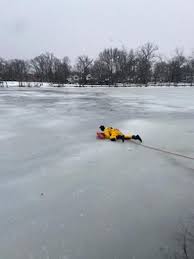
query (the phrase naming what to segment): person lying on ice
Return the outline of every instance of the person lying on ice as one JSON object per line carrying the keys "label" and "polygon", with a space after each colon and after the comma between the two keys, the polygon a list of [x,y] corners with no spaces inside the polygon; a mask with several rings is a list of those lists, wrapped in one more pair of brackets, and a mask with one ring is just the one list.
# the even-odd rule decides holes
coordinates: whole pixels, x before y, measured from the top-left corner
{"label": "person lying on ice", "polygon": [[102,126],[99,127],[103,133],[99,133],[102,134],[101,136],[99,135],[100,138],[110,139],[111,141],[115,141],[121,139],[124,143],[124,140],[132,140],[130,139],[136,140],[140,140],[138,141],[142,142],[142,140],[140,136],[138,135],[134,135],[130,133],[131,134],[125,135],[118,129],[110,127],[106,127],[102,125]]}

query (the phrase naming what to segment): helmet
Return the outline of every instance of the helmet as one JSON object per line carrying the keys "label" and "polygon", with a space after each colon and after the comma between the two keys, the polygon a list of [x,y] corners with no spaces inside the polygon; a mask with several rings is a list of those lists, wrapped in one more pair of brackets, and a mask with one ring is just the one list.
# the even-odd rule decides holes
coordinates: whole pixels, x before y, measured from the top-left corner
{"label": "helmet", "polygon": [[102,130],[100,131],[104,131],[105,130],[105,126],[101,125],[99,128]]}

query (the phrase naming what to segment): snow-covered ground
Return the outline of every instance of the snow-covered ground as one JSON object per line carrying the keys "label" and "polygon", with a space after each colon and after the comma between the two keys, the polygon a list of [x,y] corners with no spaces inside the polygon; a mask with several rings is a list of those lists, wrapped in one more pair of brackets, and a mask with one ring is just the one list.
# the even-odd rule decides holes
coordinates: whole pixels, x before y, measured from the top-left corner
{"label": "snow-covered ground", "polygon": [[147,88],[37,88],[13,88],[0,88],[0,227],[1,231],[0,240],[0,258],[7,259],[96,259],[161,258],[160,247],[174,246],[174,237],[178,224],[194,212],[194,161],[175,157],[149,150],[129,142],[121,143],[114,143],[107,141],[100,141],[95,139],[95,132],[101,124],[109,125],[120,128],[124,132],[130,131],[140,134],[146,144],[166,149],[187,155],[194,156],[194,88],[184,88],[157,89]]}

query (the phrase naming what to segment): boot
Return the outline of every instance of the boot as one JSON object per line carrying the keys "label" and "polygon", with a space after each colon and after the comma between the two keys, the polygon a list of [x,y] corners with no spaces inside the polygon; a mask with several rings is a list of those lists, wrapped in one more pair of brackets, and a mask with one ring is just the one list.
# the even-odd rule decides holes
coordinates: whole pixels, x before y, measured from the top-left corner
{"label": "boot", "polygon": [[118,141],[119,140],[122,140],[123,143],[125,140],[125,136],[124,135],[121,135],[117,136]]}
{"label": "boot", "polygon": [[122,142],[126,141],[125,140],[125,138],[123,134],[121,137]]}
{"label": "boot", "polygon": [[142,144],[142,140],[140,136],[138,135],[134,135],[133,134],[132,139],[137,140],[139,140]]}
{"label": "boot", "polygon": [[136,135],[136,140],[139,140],[142,144],[142,140],[140,136],[138,135]]}

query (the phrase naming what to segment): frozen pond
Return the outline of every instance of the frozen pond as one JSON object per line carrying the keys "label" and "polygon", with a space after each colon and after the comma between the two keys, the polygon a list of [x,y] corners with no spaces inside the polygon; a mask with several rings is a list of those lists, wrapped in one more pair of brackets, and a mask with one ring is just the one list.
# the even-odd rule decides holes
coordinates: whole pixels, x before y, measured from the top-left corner
{"label": "frozen pond", "polygon": [[29,89],[23,89],[9,88],[0,90],[0,254],[0,258],[7,259],[146,259],[161,258],[160,247],[174,246],[174,237],[178,223],[194,213],[194,161],[175,157],[149,150],[129,142],[119,143],[95,140],[95,132],[101,124],[109,125],[120,128],[124,132],[130,131],[141,134],[145,144],[151,145],[186,155],[194,156],[194,88],[151,89],[141,88],[108,88]]}

